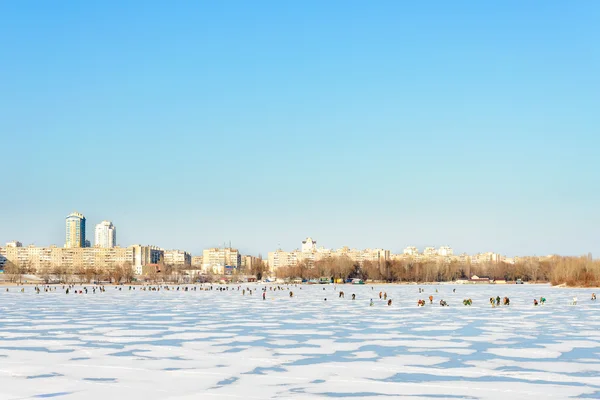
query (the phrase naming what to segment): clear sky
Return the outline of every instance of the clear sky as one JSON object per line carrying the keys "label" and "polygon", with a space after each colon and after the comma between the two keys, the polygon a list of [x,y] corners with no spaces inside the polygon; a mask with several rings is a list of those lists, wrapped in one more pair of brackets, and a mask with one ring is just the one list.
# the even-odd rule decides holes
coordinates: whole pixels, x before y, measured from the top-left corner
{"label": "clear sky", "polygon": [[497,251],[507,255],[600,253],[600,2],[596,1],[242,1],[42,1],[10,0],[0,2],[0,160],[2,167],[0,206],[0,243],[14,239],[35,245],[64,244],[64,218],[74,209],[87,215],[89,237],[93,239],[93,226],[105,218],[115,223],[120,245],[137,243],[184,249],[198,255],[203,248],[229,243],[250,254],[296,248],[307,235],[326,247],[384,247],[396,252],[409,245],[452,245],[457,252]]}

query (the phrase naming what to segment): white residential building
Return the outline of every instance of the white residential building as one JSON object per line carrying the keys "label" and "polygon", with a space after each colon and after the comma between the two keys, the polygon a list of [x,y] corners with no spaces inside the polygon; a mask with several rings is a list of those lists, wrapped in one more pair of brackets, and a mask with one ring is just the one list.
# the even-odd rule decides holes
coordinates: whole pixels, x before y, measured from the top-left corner
{"label": "white residential building", "polygon": [[95,226],[95,246],[103,248],[112,248],[116,246],[116,229],[112,222],[108,221],[103,221]]}
{"label": "white residential building", "polygon": [[318,243],[311,238],[309,236],[306,240],[302,241],[302,252],[304,253],[308,253],[316,251],[316,244]]}
{"label": "white residential building", "polygon": [[272,272],[274,272],[281,267],[295,266],[299,263],[306,263],[309,267],[320,261],[330,258],[335,258],[344,256],[361,265],[366,261],[373,262],[383,262],[390,259],[390,251],[382,249],[369,249],[361,250],[345,247],[335,250],[316,247],[316,241],[309,237],[302,242],[302,250],[296,250],[289,252],[279,249],[274,252],[268,252],[268,265]]}
{"label": "white residential building", "polygon": [[453,250],[451,247],[447,246],[443,246],[438,249],[437,253],[439,256],[448,257],[449,257],[453,255]]}
{"label": "white residential building", "polygon": [[475,255],[471,256],[471,264],[485,264],[489,263],[492,264],[496,264],[504,261],[505,257],[499,254],[492,252],[488,252],[486,253],[479,253]]}
{"label": "white residential building", "polygon": [[403,250],[403,254],[409,256],[415,256],[419,254],[417,248],[413,246],[414,247],[407,247]]}
{"label": "white residential building", "polygon": [[423,255],[428,256],[435,256],[438,254],[436,249],[433,247],[426,247],[423,252]]}

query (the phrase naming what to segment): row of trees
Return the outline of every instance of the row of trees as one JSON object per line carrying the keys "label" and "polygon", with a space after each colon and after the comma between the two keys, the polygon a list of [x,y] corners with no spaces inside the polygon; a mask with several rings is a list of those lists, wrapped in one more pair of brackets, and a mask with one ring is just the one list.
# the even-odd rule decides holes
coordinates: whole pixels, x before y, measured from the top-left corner
{"label": "row of trees", "polygon": [[[4,274],[11,283],[22,283],[26,275],[33,275],[47,283],[58,281],[62,283],[87,283],[96,282],[131,283],[136,277],[132,265],[128,262],[118,265],[111,265],[104,267],[89,267],[79,266],[72,268],[61,266],[44,266],[36,268],[31,266],[28,262],[16,263],[7,261],[4,270]],[[202,275],[184,272],[184,268],[166,264],[149,267],[141,279],[153,283],[167,282],[172,283],[189,283],[193,281],[210,282],[218,282],[223,276],[210,273]],[[233,274],[237,276],[246,274],[255,275],[259,280],[269,271],[262,259],[257,261],[246,271],[235,270]]]}
{"label": "row of trees", "polygon": [[521,262],[513,264],[503,263],[471,264],[454,261],[447,263],[425,262],[417,262],[409,260],[396,260],[381,262],[364,261],[362,266],[347,257],[342,256],[318,261],[313,265],[306,261],[298,263],[297,265],[279,268],[276,273],[278,278],[295,278],[310,279],[322,277],[329,277],[345,279],[352,278],[368,279],[391,282],[438,282],[468,279],[473,275],[498,280],[514,281],[518,279],[537,282],[551,282],[555,284],[564,284],[576,286],[587,286],[600,285],[600,261],[594,261],[586,257],[561,257],[557,256],[542,260],[531,258]]}
{"label": "row of trees", "polygon": [[83,282],[90,283],[94,281],[115,282],[124,282],[128,283],[132,282],[135,276],[134,272],[130,263],[108,266],[104,268],[79,266],[75,268],[69,268],[62,266],[43,266],[38,268],[32,267],[28,262],[20,263],[15,263],[7,261],[4,269],[4,273],[10,282],[22,283],[25,275],[34,275],[41,279],[46,283],[58,280],[63,283],[68,283]]}
{"label": "row of trees", "polygon": [[[514,281],[520,279],[525,281],[548,282],[573,286],[600,286],[600,261],[594,261],[587,257],[561,257],[557,256],[542,260],[531,258],[515,264],[495,263],[471,265],[455,261],[447,263],[425,262],[417,262],[409,260],[397,260],[381,262],[364,261],[361,265],[344,256],[317,261],[313,264],[305,261],[293,266],[279,268],[276,272],[278,278],[295,278],[310,279],[324,277],[339,279],[357,278],[391,282],[439,282],[470,278],[473,275],[498,280]],[[131,264],[113,265],[105,268],[79,267],[68,269],[64,267],[46,267],[34,268],[28,263],[17,264],[7,261],[3,272],[9,281],[22,283],[24,275],[35,275],[47,283],[57,280],[64,283],[85,282],[97,282],[130,283],[136,278]],[[160,265],[159,268],[152,268],[141,278],[154,283],[164,282],[187,283],[197,280],[208,282],[218,281],[222,276],[210,274],[206,275],[190,276],[180,268],[170,265]],[[251,274],[261,280],[269,270],[262,260],[258,260],[246,271],[235,271],[234,275]]]}

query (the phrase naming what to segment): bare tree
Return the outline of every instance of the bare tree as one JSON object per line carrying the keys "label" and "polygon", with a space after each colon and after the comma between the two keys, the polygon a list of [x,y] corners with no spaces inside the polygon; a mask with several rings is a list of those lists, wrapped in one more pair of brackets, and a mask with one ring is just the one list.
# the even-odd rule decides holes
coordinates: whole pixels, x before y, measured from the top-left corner
{"label": "bare tree", "polygon": [[252,275],[256,276],[257,280],[262,280],[263,276],[267,270],[267,269],[262,259],[260,259],[253,263],[250,271]]}
{"label": "bare tree", "polygon": [[131,262],[125,262],[121,267],[121,268],[123,272],[123,277],[126,283],[131,283],[135,275]]}
{"label": "bare tree", "polygon": [[113,282],[116,284],[120,283],[123,277],[123,270],[121,266],[113,265],[109,268],[109,274],[111,282]]}
{"label": "bare tree", "polygon": [[15,282],[19,280],[19,266],[13,262],[11,261],[6,261],[4,268],[4,272],[8,277],[10,282]]}

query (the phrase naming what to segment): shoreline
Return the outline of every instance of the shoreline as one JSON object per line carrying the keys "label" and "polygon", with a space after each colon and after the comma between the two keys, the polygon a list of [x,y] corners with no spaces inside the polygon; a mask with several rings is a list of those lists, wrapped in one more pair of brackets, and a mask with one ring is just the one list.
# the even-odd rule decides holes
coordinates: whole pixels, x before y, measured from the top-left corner
{"label": "shoreline", "polygon": [[[185,283],[163,282],[158,282],[154,283],[146,282],[116,283],[94,283],[84,282],[62,283],[26,282],[19,283],[15,282],[0,281],[0,286],[9,287],[46,286],[66,286],[70,285],[77,286],[178,286],[211,285],[263,285],[267,286],[280,285],[293,286],[297,285],[310,286],[328,286],[333,285],[338,286],[378,286],[389,285],[412,286],[458,286],[462,287],[477,286],[513,286],[522,284],[511,283],[477,282],[467,283],[445,282],[367,282],[363,284],[341,283],[329,283],[325,284],[311,283],[292,283],[270,282],[243,282],[239,283],[235,282],[226,283],[216,282],[211,283],[207,282],[202,283],[196,282]],[[588,286],[580,285],[570,286],[565,283],[554,285],[549,282],[525,282],[521,285],[530,285],[541,286],[546,285],[552,288],[565,289],[596,289],[600,291],[600,285],[596,286]]]}

